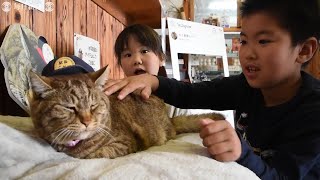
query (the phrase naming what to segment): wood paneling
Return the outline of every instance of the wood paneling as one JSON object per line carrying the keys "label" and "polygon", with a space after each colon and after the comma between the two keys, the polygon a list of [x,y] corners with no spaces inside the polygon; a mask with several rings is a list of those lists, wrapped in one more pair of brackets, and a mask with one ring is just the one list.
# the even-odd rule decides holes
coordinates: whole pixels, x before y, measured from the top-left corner
{"label": "wood paneling", "polygon": [[98,7],[95,3],[90,0],[87,0],[87,13],[88,15],[86,16],[87,26],[87,36],[96,40],[98,40],[98,23],[97,19],[98,15]]}
{"label": "wood paneling", "polygon": [[[120,32],[122,32],[122,31],[125,27],[125,26],[119,23],[113,23],[114,25],[113,29],[114,28],[112,36],[113,38],[113,44],[115,44],[116,39]],[[122,78],[124,77],[124,73],[122,69],[122,68],[119,67],[116,56],[115,56],[113,52],[112,54],[113,54],[114,65],[115,75],[113,76],[117,77]],[[117,21],[115,20],[117,19],[113,18],[114,21]],[[115,50],[113,49],[112,49],[113,51]]]}
{"label": "wood paneling", "polygon": [[[2,34],[9,25],[13,22],[12,20],[14,17],[12,13],[13,11],[6,12],[1,9],[0,12],[0,18],[1,16],[0,25],[0,33]],[[12,4],[13,1],[11,0],[0,0],[1,5],[5,2],[7,2],[11,4]]]}
{"label": "wood paneling", "polygon": [[311,74],[315,77],[319,79],[320,79],[320,49],[319,47],[317,51],[305,69],[305,71]]}
{"label": "wood paneling", "polygon": [[56,46],[57,42],[57,21],[56,12],[57,12],[55,8],[56,8],[56,0],[51,0],[54,9],[51,11],[47,11],[43,12],[36,10],[33,11],[33,24],[32,29],[33,31],[36,35],[45,37],[48,43],[51,47],[54,53],[57,55],[57,50]]}
{"label": "wood paneling", "polygon": [[73,24],[73,17],[74,19],[73,12],[73,1],[69,0],[68,1],[58,0],[57,3],[57,54],[60,56],[65,56],[74,54],[73,51],[73,35],[74,31]]}
{"label": "wood paneling", "polygon": [[[111,66],[113,65],[111,63],[110,65],[109,57],[109,53],[112,45],[109,40],[110,40],[111,37],[107,35],[108,31],[108,27],[110,23],[110,15],[107,14],[102,8],[98,7],[98,24],[99,22],[98,31],[98,37],[100,44],[100,48],[101,52],[102,52],[100,57],[101,61],[100,62],[102,67],[106,66],[107,64]],[[111,67],[111,71],[110,76],[113,77],[113,71]]]}
{"label": "wood paneling", "polygon": [[80,0],[82,1],[76,0],[74,0],[74,17],[74,33],[80,34],[86,36],[87,32],[87,1],[85,0]]}
{"label": "wood paneling", "polygon": [[123,30],[124,26],[120,23],[112,16],[104,11],[102,8],[98,7],[98,20],[99,24],[98,29],[98,38],[100,43],[101,49],[101,66],[103,67],[107,65],[110,67],[110,77],[113,78],[119,78],[123,77],[123,74],[120,68],[117,64],[116,58],[114,54],[114,47],[115,41],[120,32]]}

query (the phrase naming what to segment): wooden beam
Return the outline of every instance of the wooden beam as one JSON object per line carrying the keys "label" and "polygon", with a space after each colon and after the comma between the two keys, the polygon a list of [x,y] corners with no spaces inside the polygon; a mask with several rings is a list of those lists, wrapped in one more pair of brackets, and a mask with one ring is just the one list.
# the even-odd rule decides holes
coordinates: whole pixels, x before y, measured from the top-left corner
{"label": "wooden beam", "polygon": [[128,18],[126,14],[124,12],[114,1],[110,0],[91,0],[94,2],[100,7],[107,12],[112,16],[114,17],[123,24],[127,26],[128,24]]}

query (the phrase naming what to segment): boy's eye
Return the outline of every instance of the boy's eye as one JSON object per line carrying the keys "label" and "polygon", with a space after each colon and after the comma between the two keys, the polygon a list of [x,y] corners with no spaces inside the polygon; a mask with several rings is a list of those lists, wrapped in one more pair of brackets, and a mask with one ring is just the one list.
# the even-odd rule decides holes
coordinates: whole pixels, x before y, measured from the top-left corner
{"label": "boy's eye", "polygon": [[245,40],[240,40],[240,44],[243,45],[247,43]]}
{"label": "boy's eye", "polygon": [[272,42],[269,40],[259,40],[259,44],[266,44]]}

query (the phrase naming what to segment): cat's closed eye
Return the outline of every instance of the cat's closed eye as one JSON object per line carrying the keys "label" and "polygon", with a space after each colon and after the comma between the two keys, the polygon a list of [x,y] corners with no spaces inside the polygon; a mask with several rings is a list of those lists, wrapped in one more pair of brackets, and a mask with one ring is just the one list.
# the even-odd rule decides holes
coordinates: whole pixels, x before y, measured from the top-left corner
{"label": "cat's closed eye", "polygon": [[77,111],[75,106],[66,106],[65,108],[70,111],[75,112]]}
{"label": "cat's closed eye", "polygon": [[77,111],[77,109],[75,105],[70,103],[62,103],[59,105],[60,104],[56,105],[55,106],[56,109],[60,109],[64,111],[75,112]]}
{"label": "cat's closed eye", "polygon": [[96,104],[92,104],[90,108],[91,111],[95,110],[98,106],[98,103],[94,103]]}

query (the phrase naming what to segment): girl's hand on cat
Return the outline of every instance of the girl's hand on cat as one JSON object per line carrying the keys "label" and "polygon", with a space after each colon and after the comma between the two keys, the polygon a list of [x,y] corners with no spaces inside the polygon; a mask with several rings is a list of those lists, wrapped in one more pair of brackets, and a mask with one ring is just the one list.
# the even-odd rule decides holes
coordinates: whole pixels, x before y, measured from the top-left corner
{"label": "girl's hand on cat", "polygon": [[148,99],[152,92],[153,91],[154,91],[158,88],[159,84],[158,78],[154,76],[149,74],[140,74],[142,75],[131,76],[120,80],[108,81],[106,83],[104,87],[105,87],[105,92],[108,96],[120,90],[118,97],[120,100],[126,97],[128,94],[133,93],[137,94],[144,98],[144,99]]}
{"label": "girl's hand on cat", "polygon": [[200,131],[200,136],[203,140],[203,145],[208,148],[208,151],[213,157],[215,159],[222,162],[235,161],[240,157],[242,149],[241,148],[241,143],[239,138],[236,132],[229,122],[225,120],[217,121],[216,121],[209,119],[204,119],[200,121],[201,128]]}
{"label": "girl's hand on cat", "polygon": [[122,81],[124,79],[115,79],[117,80],[113,79],[109,79],[105,82],[104,86],[104,90],[105,94],[110,95],[113,93],[109,94],[107,93],[107,89],[112,86]]}

